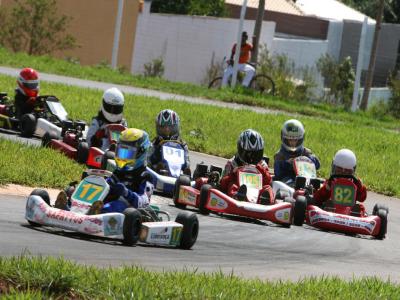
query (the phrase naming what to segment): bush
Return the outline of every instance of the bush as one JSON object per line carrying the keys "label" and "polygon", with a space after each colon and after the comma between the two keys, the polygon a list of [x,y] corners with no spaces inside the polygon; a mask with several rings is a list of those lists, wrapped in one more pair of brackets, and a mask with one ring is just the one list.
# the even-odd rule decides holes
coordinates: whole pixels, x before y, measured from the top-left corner
{"label": "bush", "polygon": [[149,77],[162,77],[164,73],[165,70],[163,61],[162,57],[159,57],[152,60],[152,61],[145,64],[144,65],[144,76]]}
{"label": "bush", "polygon": [[350,110],[352,103],[352,98],[354,87],[354,83],[355,75],[352,66],[351,58],[347,57],[340,63],[336,62],[329,54],[324,54],[326,55],[321,56],[317,63],[317,68],[323,77],[325,86],[329,89],[325,100],[329,103],[336,105],[342,105],[345,109]]}
{"label": "bush", "polygon": [[0,25],[2,29],[0,33],[0,41],[2,45],[16,52],[26,52],[31,55],[38,55],[49,54],[58,50],[74,49],[77,46],[75,38],[71,35],[65,33],[71,18],[64,15],[60,16],[57,12],[57,4],[56,0],[15,0],[15,4],[10,11],[3,11],[0,15]]}
{"label": "bush", "polygon": [[215,61],[215,53],[213,53],[211,61],[209,66],[206,68],[204,78],[203,78],[201,83],[208,86],[209,83],[215,78],[219,76],[222,76],[222,71],[224,67],[225,63],[224,59],[220,60],[222,61]]}
{"label": "bush", "polygon": [[[396,76],[391,75],[389,78],[389,82],[388,84],[392,94],[391,98],[389,100],[388,106],[388,110],[392,116],[393,115],[396,118],[400,119],[400,79]],[[397,74],[399,74],[398,71]]]}
{"label": "bush", "polygon": [[259,61],[259,65],[257,68],[257,74],[267,74],[275,81],[276,95],[277,96],[284,98],[294,99],[298,101],[305,102],[314,97],[312,90],[316,86],[313,69],[309,68],[296,68],[295,63],[284,54],[275,55],[271,56],[265,44],[260,46]]}

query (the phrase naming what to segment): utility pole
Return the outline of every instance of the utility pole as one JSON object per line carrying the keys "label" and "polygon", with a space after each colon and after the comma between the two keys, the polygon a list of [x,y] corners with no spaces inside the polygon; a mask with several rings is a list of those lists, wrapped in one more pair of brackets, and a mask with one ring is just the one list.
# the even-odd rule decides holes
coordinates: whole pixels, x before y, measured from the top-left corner
{"label": "utility pole", "polygon": [[379,35],[381,28],[382,18],[384,7],[384,0],[380,0],[379,7],[376,19],[375,31],[374,33],[373,42],[372,46],[370,59],[364,91],[360,107],[360,109],[364,111],[367,109],[369,96],[372,83],[376,59],[376,55],[378,43]]}
{"label": "utility pole", "polygon": [[251,62],[256,63],[257,62],[259,46],[259,42],[261,33],[262,23],[264,18],[265,8],[265,0],[260,0],[259,3],[256,20],[254,30],[252,44],[253,42],[253,48],[251,58]]}

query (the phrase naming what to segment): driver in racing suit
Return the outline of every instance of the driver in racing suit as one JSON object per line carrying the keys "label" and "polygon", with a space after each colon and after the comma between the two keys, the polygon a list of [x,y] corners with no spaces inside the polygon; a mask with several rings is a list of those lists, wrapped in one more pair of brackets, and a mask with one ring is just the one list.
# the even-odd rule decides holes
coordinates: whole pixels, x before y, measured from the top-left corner
{"label": "driver in racing suit", "polygon": [[98,147],[105,151],[105,150],[109,149],[109,142],[105,135],[105,126],[111,124],[120,124],[127,127],[127,123],[123,116],[124,101],[124,97],[120,90],[115,87],[108,89],[104,92],[103,96],[101,109],[99,111],[97,116],[93,118],[90,126],[87,133],[86,139],[89,147]]}
{"label": "driver in racing suit", "polygon": [[268,166],[263,158],[264,150],[264,141],[261,135],[257,132],[251,129],[247,129],[240,134],[237,143],[237,152],[233,158],[226,163],[219,185],[221,190],[229,196],[241,201],[247,201],[247,189],[246,185],[239,186],[236,184],[237,180],[237,168],[246,165],[251,164],[255,165],[262,175],[263,181],[263,187],[259,194],[260,202],[264,204],[270,204],[274,201],[271,185],[271,177]]}
{"label": "driver in racing suit", "polygon": [[190,176],[191,174],[189,157],[189,153],[187,144],[181,139],[180,134],[180,119],[178,115],[175,111],[168,109],[163,109],[157,116],[155,120],[157,137],[152,141],[151,153],[149,157],[149,161],[151,165],[152,169],[158,171],[164,168],[162,161],[162,143],[169,140],[178,142],[183,148],[185,155],[185,162],[183,166],[183,173]]}
{"label": "driver in racing suit", "polygon": [[[356,164],[356,158],[355,153],[348,149],[340,149],[335,155],[332,161],[331,175],[351,175],[355,176]],[[326,201],[330,200],[331,196],[331,182],[328,180],[324,182],[321,188],[313,193],[314,203],[319,206],[322,206]],[[357,188],[355,199],[359,202],[365,202],[367,195],[367,191],[366,186],[362,182],[358,177],[354,183]],[[358,203],[355,208],[358,209],[361,215],[365,215],[366,210],[362,203]],[[353,181],[355,180],[349,179]]]}
{"label": "driver in racing suit", "polygon": [[281,181],[288,184],[294,183],[296,175],[293,168],[293,161],[296,157],[305,156],[311,159],[317,171],[320,167],[320,163],[318,157],[313,154],[311,150],[303,146],[305,132],[304,127],[300,121],[292,119],[285,122],[281,130],[281,138],[282,144],[280,150],[274,155],[274,181]]}

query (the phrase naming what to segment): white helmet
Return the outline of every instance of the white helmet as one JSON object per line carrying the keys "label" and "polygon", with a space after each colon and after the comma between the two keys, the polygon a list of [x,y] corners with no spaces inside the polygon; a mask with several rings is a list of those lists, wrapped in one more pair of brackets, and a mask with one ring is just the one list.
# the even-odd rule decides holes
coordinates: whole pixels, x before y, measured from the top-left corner
{"label": "white helmet", "polygon": [[281,131],[281,139],[283,147],[288,151],[293,152],[300,150],[303,146],[305,131],[304,127],[300,121],[294,119],[290,119],[284,123],[282,128]]}
{"label": "white helmet", "polygon": [[102,107],[101,110],[106,120],[112,123],[116,123],[121,121],[123,117],[124,97],[120,90],[114,87],[106,90],[103,95]]}
{"label": "white helmet", "polygon": [[348,175],[354,175],[354,174],[356,167],[356,157],[353,151],[352,151],[348,149],[342,149],[338,151],[337,152],[334,157],[332,163],[332,175],[339,175],[341,174],[336,174],[337,170],[335,169],[338,167],[342,169],[347,170],[346,174],[349,173]]}

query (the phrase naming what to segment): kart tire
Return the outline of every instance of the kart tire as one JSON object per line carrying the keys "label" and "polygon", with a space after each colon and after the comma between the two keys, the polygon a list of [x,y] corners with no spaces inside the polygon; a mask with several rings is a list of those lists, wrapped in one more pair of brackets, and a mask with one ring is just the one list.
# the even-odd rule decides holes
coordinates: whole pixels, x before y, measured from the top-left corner
{"label": "kart tire", "polygon": [[302,226],[304,222],[306,212],[307,202],[306,198],[303,196],[298,196],[295,202],[294,207],[293,224],[297,226]]}
{"label": "kart tire", "polygon": [[205,207],[208,200],[208,198],[209,190],[213,187],[209,184],[205,184],[203,185],[202,185],[200,190],[200,194],[199,199],[200,197],[199,206],[199,212],[203,215],[207,215],[211,212]]}
{"label": "kart tire", "polygon": [[197,217],[196,214],[187,212],[180,212],[177,216],[175,222],[179,223],[183,225],[183,228],[179,248],[188,250],[189,249],[193,246],[197,239],[198,234],[199,230],[199,222]]}
{"label": "kart tire", "polygon": [[381,209],[382,209],[386,211],[388,215],[389,211],[389,210],[387,206],[382,204],[377,203],[377,204],[374,205],[372,213],[373,215],[377,215],[377,214],[380,208]]}
{"label": "kart tire", "polygon": [[136,244],[139,239],[140,232],[141,226],[141,215],[139,211],[134,208],[126,208],[123,213],[125,216],[123,224],[123,244],[129,246]]}
{"label": "kart tire", "polygon": [[105,170],[107,169],[107,165],[108,159],[115,159],[115,153],[112,151],[106,151],[102,158],[101,165],[101,169]]}
{"label": "kart tire", "polygon": [[78,144],[77,155],[77,159],[78,163],[86,164],[89,156],[89,146],[87,142],[82,142]]}
{"label": "kart tire", "polygon": [[56,133],[52,131],[51,132],[47,132],[43,135],[42,140],[42,146],[45,147],[49,147],[52,139],[58,139],[58,137]]}
{"label": "kart tire", "polygon": [[380,230],[376,236],[377,239],[381,240],[385,238],[387,231],[387,211],[384,209],[379,209],[377,212],[377,216],[380,218],[381,222]]}
{"label": "kart tire", "polygon": [[190,177],[189,177],[186,175],[183,175],[179,176],[175,183],[173,195],[173,200],[176,207],[181,209],[185,209],[186,207],[186,205],[178,202],[179,196],[180,187],[183,186],[190,186]]}
{"label": "kart tire", "polygon": [[[35,196],[40,196],[45,202],[46,204],[50,206],[50,199],[49,195],[47,191],[42,189],[35,189],[31,192],[30,196],[37,195]],[[28,220],[28,222],[31,226],[36,227],[42,226],[41,224]]]}
{"label": "kart tire", "polygon": [[36,125],[37,121],[35,116],[32,114],[23,114],[20,120],[20,125],[21,135],[24,137],[32,137],[36,129]]}

